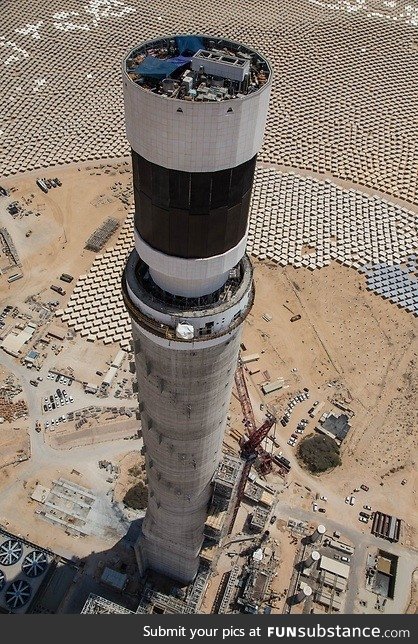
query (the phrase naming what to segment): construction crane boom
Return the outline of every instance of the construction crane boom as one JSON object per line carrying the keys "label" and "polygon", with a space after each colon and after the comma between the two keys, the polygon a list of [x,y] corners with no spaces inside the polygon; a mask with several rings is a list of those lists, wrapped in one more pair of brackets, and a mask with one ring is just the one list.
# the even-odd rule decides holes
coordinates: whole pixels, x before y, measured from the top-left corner
{"label": "construction crane boom", "polygon": [[243,414],[245,425],[247,428],[250,435],[256,430],[256,423],[248,391],[244,373],[244,365],[239,364],[235,373],[235,383]]}
{"label": "construction crane boom", "polygon": [[262,426],[254,431],[247,440],[243,439],[241,446],[241,456],[245,461],[237,489],[235,503],[228,529],[228,535],[232,531],[244,493],[247,481],[253,461],[259,456],[262,461],[264,472],[266,473],[271,470],[271,466],[272,460],[270,456],[261,446],[262,441],[266,438],[272,426],[275,424],[276,420],[271,414],[266,419]]}
{"label": "construction crane boom", "polygon": [[261,444],[262,442],[267,436],[272,426],[275,424],[276,420],[271,414],[266,419],[262,426],[253,432],[250,436],[248,440],[242,442],[241,449],[241,455],[246,459],[250,458],[252,454],[256,455],[257,449]]}

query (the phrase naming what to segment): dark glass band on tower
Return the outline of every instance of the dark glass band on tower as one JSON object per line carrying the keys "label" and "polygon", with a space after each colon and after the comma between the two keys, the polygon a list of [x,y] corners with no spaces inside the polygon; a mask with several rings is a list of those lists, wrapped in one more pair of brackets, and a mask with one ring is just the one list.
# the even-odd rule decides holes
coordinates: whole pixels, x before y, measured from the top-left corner
{"label": "dark glass band on tower", "polygon": [[206,258],[225,253],[239,243],[246,231],[256,160],[256,156],[234,168],[214,172],[192,173],[170,169],[151,163],[132,150],[133,173],[135,206],[135,226],[144,241],[155,249],[167,254],[185,258]]}

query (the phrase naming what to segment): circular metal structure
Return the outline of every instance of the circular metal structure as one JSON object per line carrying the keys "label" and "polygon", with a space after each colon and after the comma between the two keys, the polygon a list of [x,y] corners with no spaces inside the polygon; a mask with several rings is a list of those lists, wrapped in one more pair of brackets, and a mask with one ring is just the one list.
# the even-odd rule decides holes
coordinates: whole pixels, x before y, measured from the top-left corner
{"label": "circular metal structure", "polygon": [[20,608],[26,604],[29,600],[31,596],[31,589],[30,584],[26,581],[22,580],[18,580],[10,584],[5,594],[6,603],[8,607],[12,609],[16,609]]}
{"label": "circular metal structure", "polygon": [[0,547],[0,564],[8,566],[17,563],[21,557],[23,552],[23,548],[22,543],[18,541],[13,539],[9,539],[3,543]]}
{"label": "circular metal structure", "polygon": [[1,591],[5,584],[6,579],[5,576],[4,572],[0,570],[0,591]]}
{"label": "circular metal structure", "polygon": [[34,550],[27,555],[23,561],[22,566],[22,570],[29,578],[33,578],[37,577],[43,573],[46,569],[48,565],[47,557],[45,553],[39,550]]}

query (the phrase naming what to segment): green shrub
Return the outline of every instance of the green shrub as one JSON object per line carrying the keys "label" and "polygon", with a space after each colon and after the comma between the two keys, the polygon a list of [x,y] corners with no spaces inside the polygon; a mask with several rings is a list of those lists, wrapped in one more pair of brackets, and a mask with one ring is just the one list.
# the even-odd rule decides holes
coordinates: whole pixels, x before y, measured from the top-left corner
{"label": "green shrub", "polygon": [[335,440],[325,435],[318,434],[305,437],[298,446],[297,455],[312,473],[321,473],[340,465],[341,463],[339,448]]}
{"label": "green shrub", "polygon": [[126,506],[137,510],[142,509],[146,509],[148,500],[148,494],[146,485],[141,481],[140,481],[128,490],[125,495],[123,501]]}

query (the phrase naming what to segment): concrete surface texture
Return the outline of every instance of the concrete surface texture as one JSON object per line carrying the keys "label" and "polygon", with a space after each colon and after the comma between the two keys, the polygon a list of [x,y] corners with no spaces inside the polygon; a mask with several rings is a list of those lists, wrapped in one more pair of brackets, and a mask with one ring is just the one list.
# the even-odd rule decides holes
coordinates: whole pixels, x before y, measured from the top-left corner
{"label": "concrete surface texture", "polygon": [[211,493],[210,481],[221,457],[221,450],[239,346],[240,329],[229,339],[216,347],[178,351],[158,346],[142,334],[134,323],[133,329],[140,408],[148,478],[149,502],[143,529],[141,549],[144,565],[180,579],[189,580],[196,574],[199,563],[199,553],[203,540],[203,528]]}

